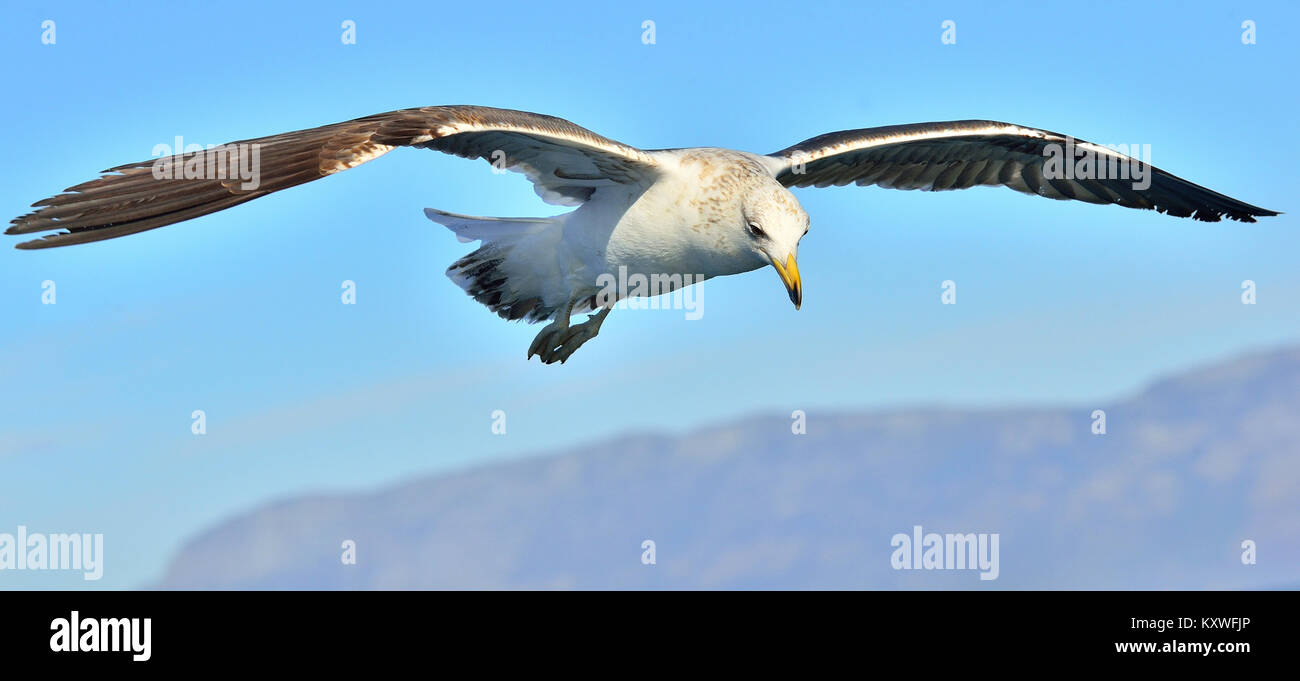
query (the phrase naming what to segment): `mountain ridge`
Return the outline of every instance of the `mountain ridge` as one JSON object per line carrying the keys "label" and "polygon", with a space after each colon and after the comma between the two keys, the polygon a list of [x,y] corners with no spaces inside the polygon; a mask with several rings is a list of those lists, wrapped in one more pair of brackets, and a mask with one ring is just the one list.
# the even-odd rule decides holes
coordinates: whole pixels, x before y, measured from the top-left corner
{"label": "mountain ridge", "polygon": [[[1069,407],[965,409],[954,407],[809,412],[806,435],[793,435],[788,415],[755,415],[678,435],[634,433],[560,451],[420,478],[361,493],[336,492],[279,500],[232,518],[195,536],[180,549],[156,588],[1252,588],[1295,581],[1300,555],[1300,456],[1300,346],[1263,351],[1158,379],[1134,396],[1105,406],[1107,434],[1092,434],[1092,408]],[[1001,536],[1001,576],[983,582],[970,571],[912,571],[892,569],[890,538],[917,525],[938,532],[995,532]],[[1259,545],[1259,565],[1242,565],[1240,543],[1249,539]],[[356,541],[356,565],[341,563],[344,540]],[[643,541],[655,541],[656,564],[642,564]]]}

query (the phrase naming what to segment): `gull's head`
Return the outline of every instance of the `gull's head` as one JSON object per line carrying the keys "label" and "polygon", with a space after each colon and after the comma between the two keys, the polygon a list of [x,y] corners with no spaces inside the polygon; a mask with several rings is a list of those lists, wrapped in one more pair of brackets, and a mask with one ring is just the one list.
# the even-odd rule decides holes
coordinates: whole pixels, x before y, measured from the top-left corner
{"label": "gull's head", "polygon": [[743,203],[743,226],[753,252],[766,263],[770,263],[776,270],[787,289],[790,299],[798,310],[801,305],[802,295],[801,281],[796,259],[799,242],[808,232],[810,224],[809,217],[789,190],[774,180],[761,183],[748,192]]}

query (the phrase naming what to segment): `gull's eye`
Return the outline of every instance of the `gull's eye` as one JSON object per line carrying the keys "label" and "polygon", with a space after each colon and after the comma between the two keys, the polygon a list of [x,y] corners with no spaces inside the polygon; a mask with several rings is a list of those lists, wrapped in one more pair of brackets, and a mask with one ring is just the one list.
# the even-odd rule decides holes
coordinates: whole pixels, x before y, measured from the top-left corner
{"label": "gull's eye", "polygon": [[757,237],[761,237],[765,236],[765,233],[757,223],[751,222],[748,225],[750,231],[753,235]]}

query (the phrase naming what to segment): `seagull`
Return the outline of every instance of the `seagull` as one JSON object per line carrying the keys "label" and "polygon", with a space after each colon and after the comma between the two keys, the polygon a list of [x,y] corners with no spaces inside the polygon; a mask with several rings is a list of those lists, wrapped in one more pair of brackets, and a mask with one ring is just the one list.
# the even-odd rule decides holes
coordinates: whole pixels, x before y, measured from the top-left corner
{"label": "seagull", "polygon": [[[1205,221],[1227,218],[1245,222],[1278,214],[1199,186],[1104,146],[1044,130],[988,120],[919,123],[831,132],[766,155],[721,148],[639,149],[604,137],[561,118],[515,110],[458,105],[403,109],[309,129],[236,142],[110,168],[99,177],[32,205],[37,210],[13,220],[6,234],[54,233],[17,244],[18,249],[39,249],[106,240],[189,220],[364,164],[401,146],[432,149],[523,173],[545,202],[577,208],[557,216],[532,218],[478,217],[426,208],[427,218],[448,228],[463,242],[479,241],[479,248],[450,264],[448,278],[503,319],[548,322],[530,345],[527,359],[564,363],[580,346],[596,336],[615,303],[640,291],[608,290],[611,277],[660,277],[669,292],[686,282],[774,267],[796,309],[802,304],[802,284],[796,256],[811,221],[790,189],[850,184],[930,192],[996,185],[1048,198],[1125,206]],[[590,312],[588,320],[571,325],[572,316]]]}

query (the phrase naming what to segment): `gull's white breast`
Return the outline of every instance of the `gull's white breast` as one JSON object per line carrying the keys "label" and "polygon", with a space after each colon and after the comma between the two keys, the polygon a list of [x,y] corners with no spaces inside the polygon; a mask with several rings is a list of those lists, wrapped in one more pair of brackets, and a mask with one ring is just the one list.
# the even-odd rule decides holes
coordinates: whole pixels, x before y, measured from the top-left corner
{"label": "gull's white breast", "polygon": [[745,234],[742,201],[751,174],[762,169],[746,153],[720,149],[684,149],[653,152],[662,169],[661,177],[648,188],[602,187],[583,205],[564,217],[563,236],[560,256],[569,262],[568,282],[576,299],[599,288],[595,282],[601,274],[625,275],[692,275],[698,279],[750,271],[763,266],[762,260],[756,258]]}

